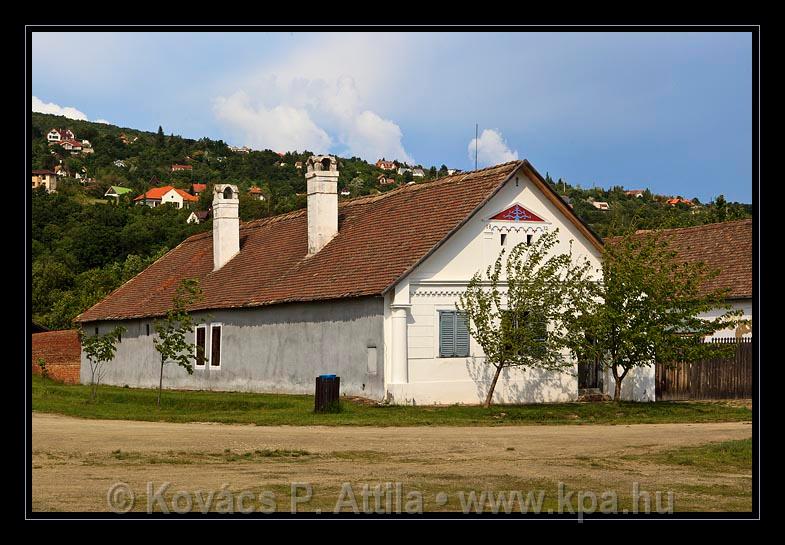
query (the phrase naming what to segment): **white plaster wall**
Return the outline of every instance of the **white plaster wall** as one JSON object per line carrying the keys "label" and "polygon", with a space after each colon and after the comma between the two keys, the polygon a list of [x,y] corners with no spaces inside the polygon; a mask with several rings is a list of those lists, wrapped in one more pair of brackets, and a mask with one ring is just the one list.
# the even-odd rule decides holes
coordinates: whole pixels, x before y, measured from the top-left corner
{"label": "white plaster wall", "polygon": [[[394,295],[388,296],[385,306],[385,340],[388,347],[390,338],[389,303],[411,304],[408,326],[408,360],[409,382],[405,384],[391,384],[387,376],[387,390],[396,403],[435,404],[466,403],[476,404],[484,400],[494,369],[485,363],[482,350],[473,338],[470,342],[470,356],[466,358],[438,358],[438,311],[453,309],[471,276],[494,262],[502,248],[499,228],[508,234],[505,247],[510,250],[515,244],[526,241],[526,234],[540,236],[542,225],[506,222],[488,222],[489,218],[517,202],[547,221],[546,230],[559,229],[558,251],[567,251],[572,239],[574,256],[587,258],[599,270],[599,252],[523,173],[515,176],[472,218],[441,247],[405,278],[409,290],[401,290],[399,284]],[[508,369],[503,372],[496,387],[494,401],[500,403],[554,402],[571,400],[577,398],[577,376],[574,368],[560,373],[532,370]],[[385,349],[385,368],[389,369],[389,351]],[[524,227],[521,231],[506,231],[510,227]]]}
{"label": "white plaster wall", "polygon": [[[743,314],[742,318],[748,320],[752,320],[753,316],[752,299],[737,299],[728,301],[731,304],[732,310],[741,310]],[[728,328],[716,332],[712,337],[715,338],[735,338],[736,334],[735,328]],[[724,309],[718,309],[702,314],[699,316],[712,319],[720,316],[727,311]],[[744,338],[751,338],[754,333],[754,327],[752,332],[743,335]]]}

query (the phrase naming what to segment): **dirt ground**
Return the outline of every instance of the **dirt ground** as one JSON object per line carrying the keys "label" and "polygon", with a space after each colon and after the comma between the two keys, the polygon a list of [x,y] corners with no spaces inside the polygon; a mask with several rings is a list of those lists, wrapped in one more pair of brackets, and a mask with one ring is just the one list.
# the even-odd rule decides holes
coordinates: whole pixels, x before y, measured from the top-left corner
{"label": "dirt ground", "polygon": [[[751,437],[750,423],[666,424],[610,426],[589,425],[482,427],[265,427],[203,423],[180,424],[130,421],[87,420],[34,412],[32,419],[32,507],[34,511],[228,511],[291,512],[293,483],[311,483],[294,487],[297,511],[372,510],[389,512],[465,510],[473,490],[479,499],[482,492],[544,492],[544,509],[570,511],[567,505],[577,508],[578,497],[567,495],[572,491],[584,493],[583,510],[591,514],[591,494],[596,495],[596,509],[614,509],[609,492],[618,495],[618,510],[633,508],[634,487],[651,494],[651,510],[657,509],[655,491],[663,492],[661,509],[669,508],[667,492],[673,492],[673,510],[751,511],[751,470],[739,474],[710,472],[686,465],[664,467],[648,460],[646,455],[664,450]],[[645,499],[640,499],[639,510],[646,509]]]}

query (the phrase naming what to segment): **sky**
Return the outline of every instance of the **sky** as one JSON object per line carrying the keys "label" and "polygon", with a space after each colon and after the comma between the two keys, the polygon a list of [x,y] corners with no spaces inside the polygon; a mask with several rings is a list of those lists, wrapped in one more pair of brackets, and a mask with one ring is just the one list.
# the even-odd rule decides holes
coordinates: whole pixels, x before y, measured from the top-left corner
{"label": "sky", "polygon": [[[584,187],[618,185],[708,201],[720,194],[733,201],[752,202],[752,35],[748,33],[296,33],[36,33],[32,34],[32,109],[153,132],[159,128],[185,137],[221,139],[230,144],[279,151],[309,151],[361,157],[371,162],[382,158],[468,170],[474,169],[475,144],[480,167],[526,158],[542,173]],[[66,42],[77,55],[52,54]],[[479,139],[475,143],[475,124],[479,125]]]}

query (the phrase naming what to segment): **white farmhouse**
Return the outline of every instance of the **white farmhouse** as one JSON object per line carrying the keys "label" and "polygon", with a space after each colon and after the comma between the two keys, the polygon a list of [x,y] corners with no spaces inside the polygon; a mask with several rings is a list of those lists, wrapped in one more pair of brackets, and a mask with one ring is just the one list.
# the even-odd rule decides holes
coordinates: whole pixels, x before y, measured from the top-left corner
{"label": "white farmhouse", "polygon": [[[205,297],[190,309],[199,324],[191,338],[207,355],[196,362],[193,376],[176,366],[166,366],[164,384],[174,388],[311,393],[315,376],[326,372],[339,374],[343,393],[398,403],[479,403],[491,378],[480,348],[466,333],[466,325],[454,305],[472,275],[494,261],[502,249],[559,228],[559,248],[587,258],[598,268],[602,241],[574,214],[527,161],[517,161],[348,201],[337,200],[338,164],[331,156],[315,156],[306,161],[307,209],[239,224],[237,187],[221,183],[213,187],[213,232],[194,235],[77,318],[88,332],[104,333],[119,323],[127,328],[106,378],[107,383],[146,387],[158,385],[158,360],[154,349],[151,322],[165,313],[180,279],[199,278]],[[554,373],[513,370],[503,372],[494,397],[497,402],[565,401],[577,398],[579,385],[574,372]],[[82,380],[89,380],[84,363]]]}

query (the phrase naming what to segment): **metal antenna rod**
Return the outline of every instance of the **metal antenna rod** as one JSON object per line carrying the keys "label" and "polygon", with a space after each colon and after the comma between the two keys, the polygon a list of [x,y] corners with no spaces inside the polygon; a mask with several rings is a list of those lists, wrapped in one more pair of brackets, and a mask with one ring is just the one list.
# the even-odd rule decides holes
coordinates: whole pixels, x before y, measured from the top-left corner
{"label": "metal antenna rod", "polygon": [[475,141],[475,170],[479,169],[478,168],[478,125],[476,122]]}

